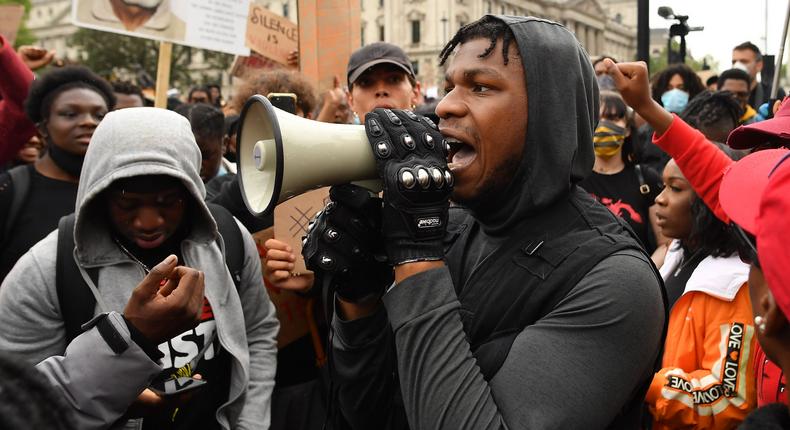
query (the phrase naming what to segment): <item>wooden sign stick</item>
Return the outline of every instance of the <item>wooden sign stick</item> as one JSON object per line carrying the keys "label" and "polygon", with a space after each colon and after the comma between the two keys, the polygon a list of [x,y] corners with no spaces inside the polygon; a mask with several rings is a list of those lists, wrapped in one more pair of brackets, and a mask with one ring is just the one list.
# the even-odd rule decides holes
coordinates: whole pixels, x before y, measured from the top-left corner
{"label": "wooden sign stick", "polygon": [[169,86],[172,52],[172,43],[168,42],[160,42],[159,47],[156,84],[155,107],[160,108],[167,108],[167,93]]}

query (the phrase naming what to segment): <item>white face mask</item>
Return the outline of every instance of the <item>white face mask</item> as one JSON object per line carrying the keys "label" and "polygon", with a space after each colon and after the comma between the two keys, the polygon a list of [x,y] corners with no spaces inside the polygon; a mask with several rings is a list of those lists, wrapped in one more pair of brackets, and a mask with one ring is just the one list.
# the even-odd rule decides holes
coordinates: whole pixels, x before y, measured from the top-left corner
{"label": "white face mask", "polygon": [[738,61],[733,64],[732,68],[737,69],[743,70],[751,75],[751,71],[749,66],[745,63],[741,61]]}
{"label": "white face mask", "polygon": [[121,0],[126,4],[143,8],[150,9],[156,8],[162,4],[163,0]]}

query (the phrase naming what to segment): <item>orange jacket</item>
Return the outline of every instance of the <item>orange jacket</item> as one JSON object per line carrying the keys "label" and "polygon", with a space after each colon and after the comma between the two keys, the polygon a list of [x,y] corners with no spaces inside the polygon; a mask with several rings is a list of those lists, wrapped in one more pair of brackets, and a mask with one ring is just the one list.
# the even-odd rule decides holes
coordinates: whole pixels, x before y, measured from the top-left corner
{"label": "orange jacket", "polygon": [[[708,257],[700,263],[687,283],[684,293],[671,310],[662,368],[655,376],[646,396],[646,401],[654,419],[654,429],[735,429],[756,405],[756,385],[753,368],[756,340],[747,283],[748,267],[736,257],[726,258]],[[672,245],[660,273],[666,278],[677,268],[680,261],[678,248]]]}

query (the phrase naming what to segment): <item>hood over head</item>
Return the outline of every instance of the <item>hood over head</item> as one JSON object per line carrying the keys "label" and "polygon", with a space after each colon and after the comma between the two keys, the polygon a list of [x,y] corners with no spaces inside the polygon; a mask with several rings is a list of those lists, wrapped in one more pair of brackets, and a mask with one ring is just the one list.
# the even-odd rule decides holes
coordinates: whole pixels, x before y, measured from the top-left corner
{"label": "hood over head", "polygon": [[[506,231],[526,217],[531,216],[569,194],[574,185],[591,173],[594,162],[593,137],[599,114],[599,91],[593,68],[588,55],[572,33],[561,25],[541,18],[485,15],[481,20],[498,20],[506,24],[512,31],[525,72],[528,104],[527,135],[521,164],[510,184],[483,206],[474,208],[473,212],[487,233],[495,235]],[[502,125],[519,120],[519,118],[508,118]],[[501,55],[496,51],[489,55]]]}
{"label": "hood over head", "polygon": [[79,259],[87,265],[100,264],[117,253],[117,247],[112,241],[104,207],[97,198],[114,182],[120,179],[138,176],[165,175],[179,179],[196,203],[190,206],[195,212],[186,214],[185,219],[192,222],[190,239],[205,242],[213,241],[217,233],[217,228],[204,201],[205,187],[199,175],[202,158],[189,123],[182,115],[163,109],[142,107],[124,109],[111,112],[103,119],[93,134],[81,172],[75,209],[76,218],[74,235]]}

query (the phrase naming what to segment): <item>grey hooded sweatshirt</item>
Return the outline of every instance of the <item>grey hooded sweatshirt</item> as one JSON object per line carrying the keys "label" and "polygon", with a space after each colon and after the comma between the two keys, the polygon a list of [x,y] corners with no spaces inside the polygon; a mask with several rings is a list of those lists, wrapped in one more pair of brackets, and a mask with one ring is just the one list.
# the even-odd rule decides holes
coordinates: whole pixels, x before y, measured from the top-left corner
{"label": "grey hooded sweatshirt", "polygon": [[[276,362],[276,337],[279,325],[263,284],[257,248],[245,228],[241,228],[245,253],[242,279],[237,290],[226,266],[223,251],[216,240],[219,234],[217,226],[204,202],[205,190],[199,175],[201,155],[187,120],[174,112],[152,108],[132,108],[112,112],[105,117],[94,133],[81,174],[76,204],[74,236],[76,248],[74,254],[79,266],[98,269],[96,314],[109,311],[122,312],[133,290],[145,275],[143,268],[123,252],[113,240],[100,197],[113,182],[122,178],[149,175],[166,175],[179,179],[193,199],[187,218],[191,220],[191,230],[180,246],[182,264],[205,272],[205,297],[211,305],[221,346],[230,356],[228,401],[216,411],[216,417],[222,428],[255,429],[268,428]],[[0,350],[12,353],[33,364],[54,356],[64,355],[67,345],[55,284],[57,236],[56,230],[34,246],[23,256],[5,279],[0,290]],[[140,427],[141,420],[115,422],[149,381],[138,379],[150,370],[150,360],[137,346],[124,355],[110,356],[105,345],[95,350],[96,365],[62,365],[55,369],[59,380],[72,382],[65,391],[76,412],[79,428]],[[82,335],[69,345],[67,361],[76,347],[83,352],[101,339],[97,334],[92,337]],[[143,360],[132,375],[106,373],[101,370],[135,368],[130,364],[112,366],[112,360]],[[64,360],[51,360],[47,362],[56,365]]]}
{"label": "grey hooded sweatshirt", "polygon": [[[534,17],[482,17],[507,23],[516,38],[509,51],[517,49],[525,70],[528,96],[528,123],[523,159],[511,182],[485,202],[468,209],[451,208],[445,267],[413,275],[390,289],[383,297],[384,306],[368,317],[351,321],[334,318],[334,364],[340,412],[353,429],[569,429],[638,428],[642,392],[650,382],[662,345],[666,316],[661,283],[650,261],[619,220],[575,185],[591,171],[594,158],[592,138],[598,115],[598,90],[588,55],[564,26]],[[586,259],[593,262],[552,306],[518,331],[498,330],[498,324],[527,312],[531,302],[547,294],[541,286],[561,287],[551,280],[570,260],[579,261],[580,244],[574,244],[573,237],[607,236],[616,251]],[[487,357],[482,338],[496,346]],[[522,118],[502,118],[503,126]],[[502,360],[492,366],[491,355]],[[510,342],[497,342],[509,336]]]}

